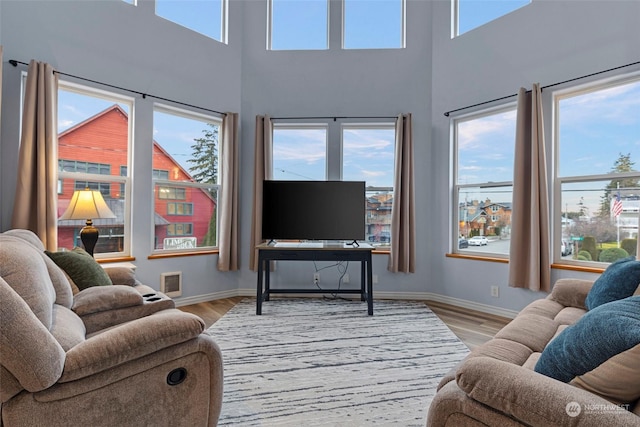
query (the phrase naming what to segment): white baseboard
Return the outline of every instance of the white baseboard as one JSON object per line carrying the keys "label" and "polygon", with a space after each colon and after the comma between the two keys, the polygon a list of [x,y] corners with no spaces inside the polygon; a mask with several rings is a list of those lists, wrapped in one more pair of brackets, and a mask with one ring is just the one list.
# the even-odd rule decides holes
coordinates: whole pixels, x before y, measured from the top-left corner
{"label": "white baseboard", "polygon": [[[375,299],[405,300],[424,301],[434,301],[498,316],[512,319],[516,317],[518,311],[511,310],[457,298],[426,292],[415,293],[407,292],[403,293],[391,292],[375,292]],[[256,297],[256,290],[248,288],[239,289],[212,293],[191,297],[180,298],[174,299],[177,307],[221,299],[239,296],[252,297]],[[303,294],[297,296],[299,297],[316,297],[324,295],[320,293],[318,294]]]}

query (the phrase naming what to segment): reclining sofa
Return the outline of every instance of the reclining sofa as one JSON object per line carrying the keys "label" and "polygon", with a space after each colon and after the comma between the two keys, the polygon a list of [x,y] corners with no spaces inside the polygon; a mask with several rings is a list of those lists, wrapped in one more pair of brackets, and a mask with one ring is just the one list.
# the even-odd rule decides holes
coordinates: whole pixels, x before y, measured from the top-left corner
{"label": "reclining sofa", "polygon": [[203,333],[205,325],[199,317],[176,309],[171,299],[136,280],[130,270],[104,269],[112,283],[78,289],[72,279],[53,261],[55,254],[47,253],[36,235],[26,230],[9,230],[0,235],[0,426],[216,426],[222,403],[223,369],[221,351],[211,337]]}
{"label": "reclining sofa", "polygon": [[[485,426],[508,427],[523,426],[640,427],[640,295],[640,270],[640,262],[627,260],[635,271],[635,277],[623,272],[608,285],[596,284],[590,280],[559,279],[548,297],[531,303],[489,341],[477,347],[455,368],[441,380],[428,411],[427,427],[476,427]],[[599,294],[606,297],[601,305],[589,304],[589,298]],[[620,295],[616,295],[622,288],[619,280],[627,282],[626,290]],[[616,349],[620,337],[626,337],[627,341]],[[615,267],[613,263],[602,276]]]}

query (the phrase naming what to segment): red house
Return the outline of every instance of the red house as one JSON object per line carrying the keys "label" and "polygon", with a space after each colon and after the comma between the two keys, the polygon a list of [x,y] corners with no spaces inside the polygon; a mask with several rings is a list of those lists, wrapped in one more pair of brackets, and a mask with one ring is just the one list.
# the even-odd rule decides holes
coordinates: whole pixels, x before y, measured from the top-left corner
{"label": "red house", "polygon": [[[204,242],[208,232],[215,239],[215,198],[208,192],[199,188],[181,186],[179,182],[195,182],[189,173],[164,150],[157,142],[153,140],[153,179],[176,181],[176,185],[157,185],[154,189],[154,233],[156,250],[165,248],[165,243],[171,248],[211,245],[211,240]],[[117,176],[126,175],[128,160],[128,118],[126,112],[117,104],[58,134],[59,171],[78,172]],[[107,204],[115,215],[116,219],[94,219],[94,225],[100,229],[100,238],[95,248],[96,253],[123,251],[125,214],[124,185],[116,182],[89,182],[66,178],[58,181],[58,217],[64,213],[75,190],[89,188],[100,191]],[[80,246],[79,231],[85,225],[85,221],[73,220],[61,220],[58,229],[58,246],[70,249],[75,246]]]}

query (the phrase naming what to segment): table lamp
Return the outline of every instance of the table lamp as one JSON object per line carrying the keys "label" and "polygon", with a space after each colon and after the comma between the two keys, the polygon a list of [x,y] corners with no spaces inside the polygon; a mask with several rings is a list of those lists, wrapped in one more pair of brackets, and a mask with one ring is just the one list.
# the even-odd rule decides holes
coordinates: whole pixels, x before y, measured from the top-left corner
{"label": "table lamp", "polygon": [[59,219],[62,220],[71,220],[86,219],[86,225],[80,232],[80,236],[86,252],[93,256],[94,249],[99,236],[99,232],[97,228],[93,226],[92,219],[103,218],[116,218],[115,214],[110,210],[99,191],[88,189],[75,191],[67,209]]}

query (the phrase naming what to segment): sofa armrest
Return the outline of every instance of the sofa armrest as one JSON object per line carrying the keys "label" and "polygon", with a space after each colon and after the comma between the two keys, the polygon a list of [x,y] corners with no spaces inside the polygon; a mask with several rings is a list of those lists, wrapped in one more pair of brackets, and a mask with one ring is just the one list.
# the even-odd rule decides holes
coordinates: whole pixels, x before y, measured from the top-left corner
{"label": "sofa armrest", "polygon": [[581,308],[586,310],[585,300],[594,282],[591,280],[566,278],[557,280],[554,285],[549,298],[561,304],[566,307],[574,307]]}
{"label": "sofa armrest", "polygon": [[514,364],[487,357],[475,357],[467,360],[459,369],[456,378],[458,386],[471,398],[519,420],[528,425],[578,425],[586,427],[601,427],[605,425],[638,425],[640,419],[634,414],[606,400],[587,391],[559,381]]}
{"label": "sofa armrest", "polygon": [[114,285],[112,286],[96,286],[85,289],[76,294],[73,301],[72,310],[79,316],[83,316],[94,313],[123,308],[130,307],[143,304],[143,296],[132,287],[123,285]]}
{"label": "sofa armrest", "polygon": [[96,335],[77,345],[67,351],[63,375],[58,382],[68,382],[92,375],[150,354],[164,348],[184,342],[196,337],[204,331],[205,324],[198,316],[175,309],[168,309],[140,319],[123,324]]}

